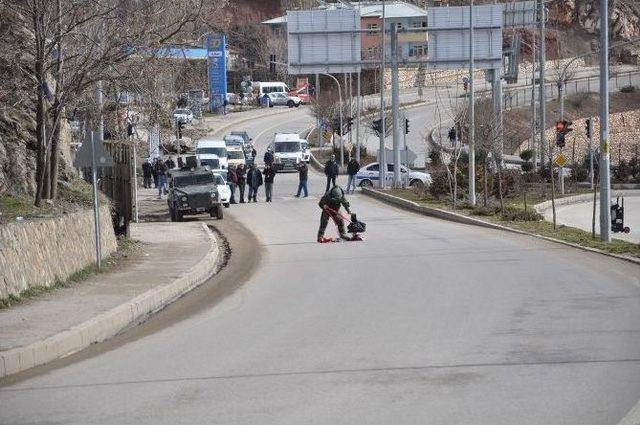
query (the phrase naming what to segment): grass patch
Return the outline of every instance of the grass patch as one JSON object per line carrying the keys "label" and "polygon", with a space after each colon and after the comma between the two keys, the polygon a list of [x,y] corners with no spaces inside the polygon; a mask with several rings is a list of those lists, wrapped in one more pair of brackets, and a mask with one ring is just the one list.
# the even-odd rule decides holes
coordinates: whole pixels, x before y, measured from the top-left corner
{"label": "grass patch", "polygon": [[474,216],[479,219],[522,231],[556,239],[586,247],[598,249],[609,253],[627,255],[640,258],[640,245],[622,240],[613,239],[611,243],[606,243],[592,237],[591,232],[563,225],[557,225],[555,230],[552,223],[547,221],[533,209],[532,205],[548,200],[539,196],[527,198],[528,209],[524,210],[524,202],[521,197],[505,200],[505,208],[503,214],[499,206],[492,204],[486,207],[482,206],[471,207],[462,201],[454,211],[452,207],[450,201],[437,199],[410,189],[394,189],[386,192],[398,197],[415,202],[424,206],[446,210],[465,215]]}
{"label": "grass patch", "polygon": [[98,270],[97,265],[93,263],[73,273],[66,280],[56,280],[51,286],[36,286],[30,287],[17,294],[11,294],[6,298],[0,299],[0,310],[19,304],[27,300],[39,297],[57,290],[71,287],[75,284],[79,283],[97,274],[107,273],[119,264],[120,260],[130,255],[140,247],[140,242],[128,238],[124,238],[118,241],[118,248],[114,253],[104,259],[102,268]]}

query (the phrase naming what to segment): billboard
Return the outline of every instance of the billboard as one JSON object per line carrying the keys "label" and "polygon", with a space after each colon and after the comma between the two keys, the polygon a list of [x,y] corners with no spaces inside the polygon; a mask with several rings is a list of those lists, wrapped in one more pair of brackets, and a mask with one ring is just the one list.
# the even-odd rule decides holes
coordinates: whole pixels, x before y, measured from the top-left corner
{"label": "billboard", "polygon": [[[468,67],[470,50],[469,37],[470,16],[468,5],[458,7],[437,7],[429,9],[428,20],[428,55],[429,67],[437,69],[463,69]],[[491,5],[474,6],[474,59],[476,69],[496,69],[502,67],[502,56],[503,38],[502,34],[503,18],[503,4],[493,4]]]}
{"label": "billboard", "polygon": [[333,10],[309,10],[287,11],[288,51],[288,74],[342,73],[360,71],[361,49],[360,30],[360,16],[357,9],[337,9]]}
{"label": "billboard", "polygon": [[226,96],[227,88],[227,51],[226,38],[224,34],[209,34],[206,41],[207,55],[207,62],[209,83],[210,99],[210,112],[221,112],[224,100]]}

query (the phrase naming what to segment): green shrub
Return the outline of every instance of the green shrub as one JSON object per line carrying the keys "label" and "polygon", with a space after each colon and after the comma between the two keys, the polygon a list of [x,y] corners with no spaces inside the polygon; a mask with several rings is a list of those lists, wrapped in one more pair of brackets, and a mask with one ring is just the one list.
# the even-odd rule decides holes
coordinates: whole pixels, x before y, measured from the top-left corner
{"label": "green shrub", "polygon": [[520,154],[520,158],[524,161],[526,162],[530,162],[533,157],[533,150],[523,150]]}
{"label": "green shrub", "polygon": [[[503,170],[501,174],[502,184],[502,193],[503,197],[510,197],[514,196],[518,194],[522,185],[522,174],[517,170]],[[497,173],[494,180],[494,196],[498,198],[500,196],[499,189],[499,181]]]}
{"label": "green shrub", "polygon": [[431,172],[432,182],[429,186],[429,192],[436,198],[443,195],[449,195],[450,193],[449,179],[446,171],[442,170],[442,171]]}
{"label": "green shrub", "polygon": [[528,173],[532,171],[534,167],[533,163],[531,162],[525,162],[521,164],[522,171],[526,173]]}
{"label": "green shrub", "polygon": [[513,207],[506,207],[501,214],[501,219],[505,221],[541,221],[544,217],[534,210],[529,208],[526,212],[525,210]]}
{"label": "green shrub", "polygon": [[495,206],[491,206],[483,207],[485,206],[481,206],[474,208],[471,214],[477,216],[493,216],[499,211],[499,207],[497,210]]}
{"label": "green shrub", "polygon": [[572,172],[574,173],[574,177],[578,182],[582,182],[587,180],[588,176],[588,172],[586,168],[581,166],[578,166],[573,168]]}

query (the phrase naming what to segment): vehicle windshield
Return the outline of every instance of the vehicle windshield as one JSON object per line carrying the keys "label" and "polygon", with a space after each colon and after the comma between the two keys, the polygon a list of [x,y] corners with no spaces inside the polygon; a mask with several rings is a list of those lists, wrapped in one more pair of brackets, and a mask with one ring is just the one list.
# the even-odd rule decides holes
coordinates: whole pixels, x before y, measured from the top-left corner
{"label": "vehicle windshield", "polygon": [[207,166],[211,169],[216,169],[220,168],[220,163],[218,159],[202,159],[199,163],[203,166]]}
{"label": "vehicle windshield", "polygon": [[241,151],[237,151],[233,150],[235,151],[229,151],[227,152],[229,160],[230,159],[244,159],[244,153]]}
{"label": "vehicle windshield", "polygon": [[226,183],[223,178],[219,175],[215,174],[217,175],[214,175],[215,180],[215,184],[218,185],[226,185]]}
{"label": "vehicle windshield", "polygon": [[292,141],[288,142],[276,142],[275,145],[275,152],[280,152],[284,153],[297,152],[301,151],[301,143],[296,141]]}
{"label": "vehicle windshield", "polygon": [[197,174],[181,176],[177,176],[173,178],[173,183],[174,187],[183,187],[193,185],[201,185],[210,184],[214,183],[214,178],[213,174],[209,173],[203,173],[201,174]]}
{"label": "vehicle windshield", "polygon": [[202,148],[197,148],[196,153],[199,154],[211,154],[216,155],[222,158],[227,156],[227,153],[226,148],[222,147],[204,147]]}
{"label": "vehicle windshield", "polygon": [[224,140],[228,146],[230,145],[234,145],[234,146],[238,145],[242,145],[244,142],[243,138],[239,136],[229,136],[229,135],[224,137]]}

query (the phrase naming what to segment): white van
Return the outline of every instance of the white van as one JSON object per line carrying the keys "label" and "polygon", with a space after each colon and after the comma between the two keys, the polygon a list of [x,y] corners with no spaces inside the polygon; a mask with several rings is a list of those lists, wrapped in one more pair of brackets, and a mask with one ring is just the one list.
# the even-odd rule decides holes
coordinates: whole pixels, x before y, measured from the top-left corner
{"label": "white van", "polygon": [[197,142],[196,153],[199,160],[202,161],[209,159],[214,159],[214,156],[219,159],[220,166],[223,170],[228,168],[228,162],[226,144],[224,140],[203,139]]}
{"label": "white van", "polygon": [[255,84],[256,94],[258,98],[262,97],[266,93],[271,93],[276,92],[283,93],[287,94],[290,90],[286,84],[282,82],[256,82]]}
{"label": "white van", "polygon": [[295,170],[298,164],[304,161],[303,139],[300,139],[299,135],[295,133],[277,133],[274,138],[274,142],[272,146],[274,154],[274,167],[277,171],[284,170]]}

